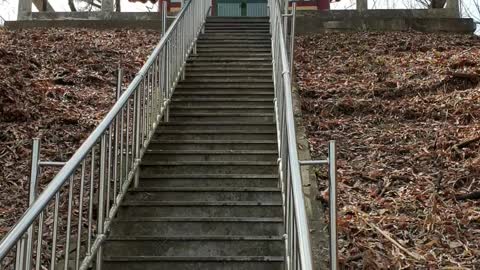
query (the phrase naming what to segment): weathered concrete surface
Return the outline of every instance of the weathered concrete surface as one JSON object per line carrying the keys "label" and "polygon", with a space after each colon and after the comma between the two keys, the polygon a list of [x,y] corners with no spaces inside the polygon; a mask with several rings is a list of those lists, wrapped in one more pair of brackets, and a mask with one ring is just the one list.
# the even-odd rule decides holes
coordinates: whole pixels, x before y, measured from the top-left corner
{"label": "weathered concrete surface", "polygon": [[124,28],[141,29],[149,29],[161,31],[161,21],[149,21],[148,23],[140,21],[109,20],[68,20],[64,21],[54,20],[36,20],[34,21],[7,21],[5,24],[5,28],[15,30],[15,29],[32,28],[81,28],[104,29]]}
{"label": "weathered concrete surface", "polygon": [[309,10],[301,11],[297,11],[297,18],[302,17],[314,17],[319,18],[323,20],[344,20],[361,17],[366,18],[456,18],[455,10],[449,9],[378,9],[371,9],[361,12],[361,13],[355,10],[341,10],[319,11],[313,11]]}
{"label": "weathered concrete surface", "polygon": [[35,12],[31,14],[32,20],[109,20],[107,19],[116,20],[137,20],[148,21],[157,20],[161,21],[161,14],[153,12],[102,12]]}
{"label": "weathered concrete surface", "polygon": [[[314,269],[328,269],[329,248],[329,237],[328,226],[324,217],[325,210],[319,200],[316,200],[316,194],[318,194],[318,187],[315,174],[314,172],[316,168],[309,166],[302,166],[301,170],[303,185],[303,190],[305,198],[305,203],[308,217],[311,236],[312,253],[314,261]],[[303,120],[300,99],[298,92],[298,88],[294,87],[292,96],[293,102],[297,142],[298,148],[298,155],[300,160],[312,160],[309,149],[309,145]],[[327,170],[326,165],[318,168],[322,170]]]}
{"label": "weathered concrete surface", "polygon": [[[118,16],[114,16],[110,19],[102,19],[95,16],[94,14],[92,19],[48,19],[43,16],[39,16],[41,19],[18,21],[9,21],[5,22],[5,27],[9,29],[36,28],[49,28],[53,27],[60,28],[82,28],[105,29],[121,28],[144,29],[149,29],[156,30],[160,32],[162,28],[162,24],[160,16],[156,17],[151,15],[146,15],[144,16],[150,19],[141,19],[140,15],[135,16],[133,13],[133,19],[119,19]],[[167,19],[168,26],[174,19]],[[90,16],[86,14],[82,16]]]}
{"label": "weathered concrete surface", "polygon": [[468,33],[473,33],[477,27],[472,19],[468,19],[456,18],[446,10],[370,10],[360,13],[356,11],[329,11],[323,12],[299,11],[297,17],[297,33],[301,34],[322,32],[329,31],[405,31],[412,30],[426,32],[445,32]]}
{"label": "weathered concrete surface", "polygon": [[[6,21],[4,26],[10,29],[33,28],[51,27],[70,28],[90,28],[99,29],[122,28],[129,28],[152,29],[161,31],[161,23],[162,19],[160,13],[142,12],[125,12],[121,13],[113,12],[35,12],[27,14],[32,20]],[[174,19],[167,19],[169,25]]]}

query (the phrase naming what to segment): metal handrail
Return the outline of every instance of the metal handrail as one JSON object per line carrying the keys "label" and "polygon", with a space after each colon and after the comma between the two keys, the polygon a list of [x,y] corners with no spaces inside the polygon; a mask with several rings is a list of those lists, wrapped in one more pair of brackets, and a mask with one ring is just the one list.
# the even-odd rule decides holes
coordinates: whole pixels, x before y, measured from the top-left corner
{"label": "metal handrail", "polygon": [[275,94],[275,105],[279,152],[279,170],[282,186],[284,205],[284,217],[286,226],[285,230],[286,244],[286,258],[285,269],[292,269],[313,270],[313,266],[312,253],[310,241],[310,236],[303,192],[303,188],[298,157],[292,99],[292,84],[290,67],[286,41],[286,25],[279,0],[269,0],[269,5],[270,29],[272,37],[273,75]]}
{"label": "metal handrail", "polygon": [[[72,235],[76,232],[77,242],[75,269],[87,269],[96,256],[97,270],[101,270],[102,258],[102,243],[105,239],[111,223],[122,201],[131,182],[138,186],[138,170],[140,161],[157,126],[164,119],[168,122],[168,108],[171,97],[178,81],[184,77],[184,71],[187,59],[190,53],[195,50],[198,35],[203,30],[205,22],[211,8],[210,0],[190,0],[185,5],[136,76],[101,122],[69,160],[50,182],[0,243],[0,267],[8,265],[20,270],[39,269],[48,265],[53,270],[58,261],[63,260],[66,270],[69,263],[69,246],[73,244]],[[43,228],[52,225],[52,234],[44,238]],[[61,251],[58,241],[65,241],[63,257],[56,253]],[[51,251],[47,259],[42,257],[42,251],[47,248]],[[62,207],[67,208],[67,215],[63,217],[59,211]],[[78,229],[70,230],[76,218],[78,223]],[[59,229],[66,229],[66,235],[58,234]],[[88,229],[83,233],[85,219],[88,223]],[[51,241],[51,245],[43,246],[44,241]],[[75,203],[79,209],[74,211]],[[93,212],[97,209],[96,218]]]}

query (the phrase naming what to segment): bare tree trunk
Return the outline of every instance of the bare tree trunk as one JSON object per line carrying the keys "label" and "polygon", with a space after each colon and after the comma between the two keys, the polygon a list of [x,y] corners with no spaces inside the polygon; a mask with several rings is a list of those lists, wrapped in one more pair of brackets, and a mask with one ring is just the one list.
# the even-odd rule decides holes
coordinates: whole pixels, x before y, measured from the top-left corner
{"label": "bare tree trunk", "polygon": [[68,0],[68,4],[72,12],[76,12],[77,10],[74,3],[74,0]]}
{"label": "bare tree trunk", "polygon": [[115,11],[117,12],[121,12],[121,0],[116,0],[115,5]]}
{"label": "bare tree trunk", "polygon": [[444,8],[446,4],[446,1],[448,0],[432,0],[430,6],[430,8]]}

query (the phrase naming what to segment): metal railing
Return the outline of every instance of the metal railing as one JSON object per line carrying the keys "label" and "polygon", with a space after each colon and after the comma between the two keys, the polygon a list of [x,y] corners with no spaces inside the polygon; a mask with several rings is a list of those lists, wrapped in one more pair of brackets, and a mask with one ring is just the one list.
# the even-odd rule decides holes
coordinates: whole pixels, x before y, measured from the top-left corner
{"label": "metal railing", "polygon": [[6,20],[1,16],[0,17],[0,26],[4,26]]}
{"label": "metal railing", "polygon": [[[102,269],[102,245],[109,231],[112,219],[115,215],[131,183],[137,187],[139,175],[138,171],[140,161],[157,126],[163,120],[168,121],[168,106],[177,82],[183,78],[186,61],[190,53],[195,50],[197,37],[203,31],[206,18],[210,11],[211,5],[210,0],[190,0],[185,5],[139,72],[102,121],[38,196],[34,190],[31,204],[19,221],[0,242],[0,269],[30,270],[35,269],[86,269],[94,265],[97,270]],[[32,172],[32,178],[36,179],[39,172],[37,167]],[[32,188],[36,190],[36,183]]]}
{"label": "metal railing", "polygon": [[[310,237],[310,232],[306,213],[300,165],[328,165],[330,196],[329,200],[330,210],[330,269],[337,269],[336,191],[336,169],[335,142],[330,140],[327,160],[299,161],[298,157],[292,97],[292,78],[294,46],[296,2],[292,2],[292,12],[288,14],[289,8],[289,0],[269,0],[270,29],[272,36],[273,77],[275,92],[275,108],[279,150],[279,170],[284,203],[284,208],[286,255],[285,269],[314,270]],[[288,29],[288,20],[289,16],[291,20],[290,29]],[[287,43],[288,32],[290,32],[290,38]],[[289,51],[286,47],[289,42]]]}
{"label": "metal railing", "polygon": [[289,59],[287,51],[286,34],[286,27],[282,13],[282,9],[279,0],[269,0],[270,25],[272,38],[273,76],[275,92],[275,104],[279,152],[279,170],[284,200],[284,206],[286,246],[286,258],[285,269],[292,269],[313,270],[313,265],[310,240],[310,235],[303,193],[303,188],[298,157],[293,110],[292,95],[292,85]]}

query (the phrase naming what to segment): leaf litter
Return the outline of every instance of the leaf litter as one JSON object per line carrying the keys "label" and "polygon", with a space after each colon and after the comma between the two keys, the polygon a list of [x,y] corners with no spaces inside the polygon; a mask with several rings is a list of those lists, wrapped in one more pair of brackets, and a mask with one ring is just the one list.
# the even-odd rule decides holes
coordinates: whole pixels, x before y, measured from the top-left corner
{"label": "leaf litter", "polygon": [[[430,34],[410,32],[372,33],[328,33],[297,37],[296,43],[295,70],[308,137],[313,157],[325,157],[327,140],[336,140],[338,154],[339,254],[342,268],[350,269],[480,269],[480,261],[480,153],[480,39],[476,36],[453,34]],[[326,172],[319,170],[316,174],[320,189],[317,198],[325,203],[328,195],[325,191],[328,179]]]}
{"label": "leaf litter", "polygon": [[[119,66],[124,71],[123,84],[124,88],[131,81],[158,42],[160,37],[158,32],[147,30],[136,30],[46,29],[11,30],[0,29],[0,190],[0,240],[20,218],[27,206],[32,139],[36,137],[41,138],[41,160],[66,161],[94,129],[115,102],[116,74]],[[45,168],[42,172],[40,187],[45,186],[57,172],[51,168]]]}

